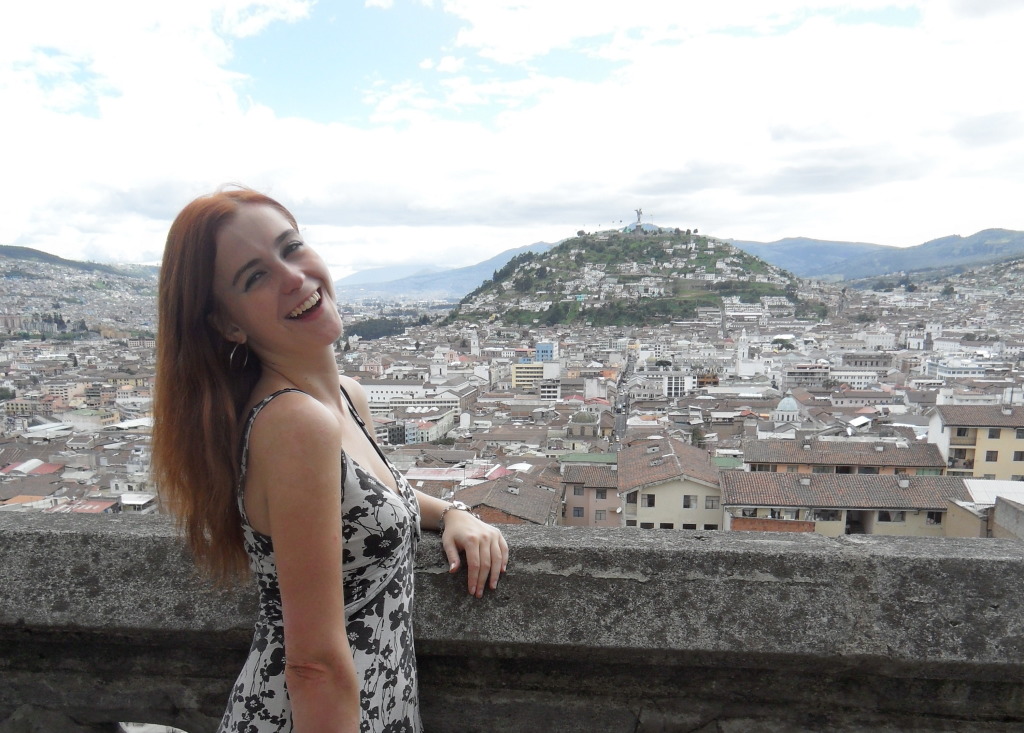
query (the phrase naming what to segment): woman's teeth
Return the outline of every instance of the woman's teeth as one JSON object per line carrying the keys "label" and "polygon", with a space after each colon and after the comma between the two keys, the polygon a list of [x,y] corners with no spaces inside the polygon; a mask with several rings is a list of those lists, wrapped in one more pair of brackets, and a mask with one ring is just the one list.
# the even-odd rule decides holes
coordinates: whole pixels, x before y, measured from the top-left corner
{"label": "woman's teeth", "polygon": [[314,291],[305,301],[288,314],[288,318],[297,318],[317,304],[321,299],[320,291]]}

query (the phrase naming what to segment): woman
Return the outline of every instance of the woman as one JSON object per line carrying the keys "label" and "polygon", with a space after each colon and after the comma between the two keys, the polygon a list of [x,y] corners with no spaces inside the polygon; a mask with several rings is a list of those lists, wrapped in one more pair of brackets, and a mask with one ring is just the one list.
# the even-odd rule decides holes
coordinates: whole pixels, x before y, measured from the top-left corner
{"label": "woman", "polygon": [[415,492],[390,464],[372,439],[368,403],[358,383],[338,375],[333,349],[343,330],[329,273],[323,261],[303,241],[294,218],[281,204],[255,191],[226,190],[191,202],[178,216],[169,231],[160,278],[158,351],[153,460],[155,479],[182,524],[189,547],[201,566],[223,581],[244,573],[247,563],[258,576],[260,608],[251,652],[230,696],[220,731],[420,731],[412,630],[413,560],[420,527],[441,531],[451,573],[456,572],[465,553],[470,594],[481,598],[487,585],[494,589],[509,557],[503,535],[458,505]]}

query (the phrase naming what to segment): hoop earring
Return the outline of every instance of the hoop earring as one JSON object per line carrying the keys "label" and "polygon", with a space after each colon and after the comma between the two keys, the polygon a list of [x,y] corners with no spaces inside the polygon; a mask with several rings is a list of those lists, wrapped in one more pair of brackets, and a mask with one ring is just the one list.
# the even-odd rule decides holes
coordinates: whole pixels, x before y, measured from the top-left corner
{"label": "hoop earring", "polygon": [[229,355],[228,363],[230,372],[236,370],[234,363],[236,352],[239,346],[243,345],[245,346],[244,359],[242,364],[236,369],[241,370],[247,366],[249,354],[248,344],[243,342],[241,343],[236,343]]}

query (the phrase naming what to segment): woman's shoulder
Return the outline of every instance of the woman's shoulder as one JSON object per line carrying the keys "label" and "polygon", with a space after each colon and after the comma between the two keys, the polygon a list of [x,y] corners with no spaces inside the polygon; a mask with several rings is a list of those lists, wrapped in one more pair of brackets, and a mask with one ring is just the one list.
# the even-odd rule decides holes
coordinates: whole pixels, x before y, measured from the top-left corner
{"label": "woman's shoulder", "polygon": [[292,387],[273,391],[257,398],[251,412],[251,431],[254,439],[259,437],[274,439],[283,434],[292,439],[311,435],[316,436],[337,433],[339,429],[337,417],[331,409],[307,393]]}

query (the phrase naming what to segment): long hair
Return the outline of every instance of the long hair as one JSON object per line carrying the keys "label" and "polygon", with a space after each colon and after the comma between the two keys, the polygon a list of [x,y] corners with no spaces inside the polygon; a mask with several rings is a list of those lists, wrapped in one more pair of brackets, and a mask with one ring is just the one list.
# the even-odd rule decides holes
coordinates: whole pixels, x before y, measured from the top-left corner
{"label": "long hair", "polygon": [[231,350],[237,345],[225,339],[212,323],[217,305],[212,292],[217,235],[243,205],[269,205],[281,212],[297,230],[295,219],[279,202],[249,189],[229,189],[193,200],[180,212],[169,230],[159,279],[157,357],[155,384],[152,471],[162,501],[175,515],[197,564],[219,581],[226,582],[245,576],[247,562],[236,495],[240,472],[240,439],[242,412],[262,371],[257,357],[243,345],[237,355]]}

